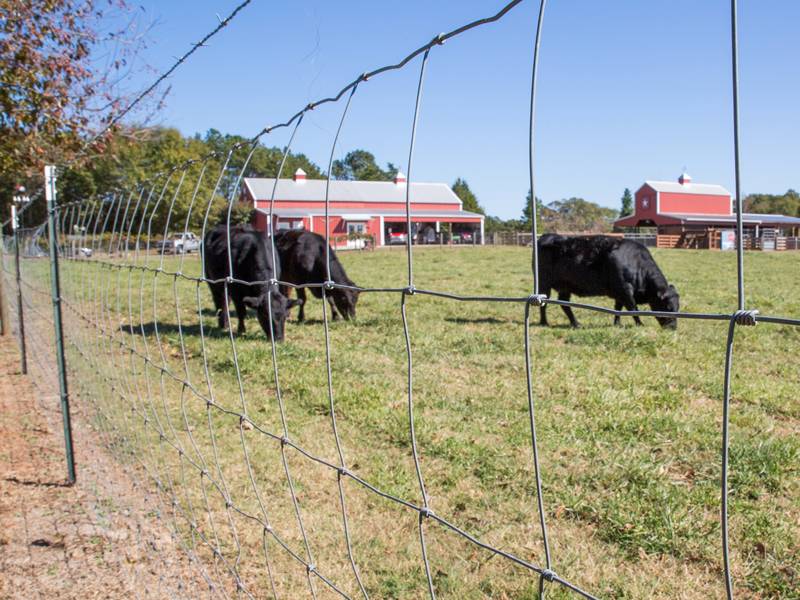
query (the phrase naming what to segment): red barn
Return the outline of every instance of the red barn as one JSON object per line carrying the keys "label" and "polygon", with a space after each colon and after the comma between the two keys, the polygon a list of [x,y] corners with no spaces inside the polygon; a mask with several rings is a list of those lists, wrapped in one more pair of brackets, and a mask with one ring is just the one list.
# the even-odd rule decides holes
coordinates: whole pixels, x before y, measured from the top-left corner
{"label": "red barn", "polygon": [[[615,228],[639,227],[657,227],[660,234],[677,234],[734,228],[736,223],[736,217],[730,192],[720,185],[693,183],[688,174],[683,173],[676,182],[660,181],[646,181],[635,193],[634,214],[615,220]],[[743,213],[743,224],[747,232],[758,238],[763,229],[790,236],[800,228],[800,218],[782,215]]]}
{"label": "red barn", "polygon": [[[331,241],[339,247],[359,247],[359,240],[347,240],[349,234],[371,235],[378,246],[406,242],[406,196],[408,184],[401,172],[390,182],[331,180],[329,192],[329,233]],[[245,178],[242,193],[242,200],[253,205],[256,211],[255,227],[266,232],[269,225],[270,199],[275,188],[273,212],[275,230],[303,228],[324,235],[325,231],[325,201],[327,180],[308,179],[302,169],[298,169],[292,179],[279,179],[276,186],[275,178]],[[448,224],[454,240],[471,243],[484,243],[484,215],[463,210],[462,203],[446,183],[410,183],[412,239],[415,243],[437,243],[443,225]]]}

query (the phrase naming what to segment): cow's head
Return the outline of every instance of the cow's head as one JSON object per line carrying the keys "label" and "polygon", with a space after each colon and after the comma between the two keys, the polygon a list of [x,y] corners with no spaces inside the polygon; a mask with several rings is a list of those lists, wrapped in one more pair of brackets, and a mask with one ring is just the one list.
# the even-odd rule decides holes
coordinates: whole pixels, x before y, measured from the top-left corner
{"label": "cow's head", "polygon": [[[273,331],[275,341],[282,341],[284,337],[285,325],[289,311],[292,307],[302,303],[302,300],[288,299],[278,291],[271,293],[267,291],[258,296],[249,296],[242,298],[246,305],[256,311],[258,320],[267,337],[270,338]],[[272,321],[270,327],[270,313]]]}
{"label": "cow's head", "polygon": [[[653,310],[665,312],[679,312],[679,294],[672,284],[658,292],[656,301],[650,304]],[[677,318],[671,317],[656,317],[663,328],[677,329]]]}
{"label": "cow's head", "polygon": [[357,290],[338,288],[332,292],[334,302],[338,310],[345,319],[355,318],[356,314],[356,306],[360,292]]}

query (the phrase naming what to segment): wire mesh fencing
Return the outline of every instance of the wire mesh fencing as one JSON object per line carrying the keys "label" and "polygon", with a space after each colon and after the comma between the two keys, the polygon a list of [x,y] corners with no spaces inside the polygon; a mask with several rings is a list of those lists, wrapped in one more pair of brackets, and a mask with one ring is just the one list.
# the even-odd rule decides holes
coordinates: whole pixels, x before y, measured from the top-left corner
{"label": "wire mesh fencing", "polygon": [[[520,593],[599,597],[578,583],[581,575],[560,569],[548,533],[547,471],[540,468],[539,421],[552,415],[538,415],[531,310],[548,304],[620,316],[649,316],[727,323],[722,399],[720,507],[720,553],[727,597],[734,597],[728,539],[728,452],[733,349],[737,327],[759,323],[798,327],[799,319],[765,315],[745,307],[740,223],[737,306],[729,312],[618,311],[596,305],[549,298],[540,293],[537,275],[531,293],[517,296],[474,295],[416,286],[414,248],[407,236],[403,284],[365,287],[343,283],[332,277],[331,229],[326,225],[325,280],[298,285],[281,279],[274,235],[262,237],[266,269],[246,279],[237,263],[232,215],[249,162],[258,144],[278,128],[291,130],[270,198],[270,224],[280,177],[305,114],[323,104],[341,103],[341,116],[331,146],[325,202],[325,223],[330,220],[330,175],[339,137],[359,88],[380,74],[419,65],[407,165],[406,224],[411,231],[415,145],[427,67],[440,44],[505,17],[520,1],[514,1],[494,15],[440,35],[395,64],[364,73],[333,96],[306,106],[285,122],[263,128],[256,136],[221,153],[201,156],[106,195],[54,204],[50,213],[63,277],[56,287],[45,253],[51,250],[42,225],[3,239],[3,290],[9,310],[8,322],[19,329],[27,310],[37,317],[35,327],[26,329],[27,351],[43,372],[53,370],[50,303],[61,306],[70,385],[82,403],[87,403],[119,459],[147,476],[158,493],[160,516],[202,576],[210,595],[226,597],[329,597],[438,596],[450,591],[447,569],[432,552],[431,540],[458,548],[466,569],[495,560],[493,578],[521,580]],[[431,456],[426,458],[418,432],[436,426],[422,420],[417,402],[426,355],[413,307],[422,298],[457,304],[502,305],[517,313],[527,438],[526,531],[537,547],[514,547],[496,542],[503,537],[486,533],[504,523],[481,524],[459,518],[430,483]],[[337,380],[348,378],[337,364],[357,362],[359,347],[340,348],[325,305],[342,290],[395,299],[395,347],[404,386],[381,399],[394,403],[394,445],[378,469],[361,465],[373,440],[346,424],[354,399]],[[318,353],[307,356],[278,342],[285,315],[274,303],[289,289],[317,290],[323,301]],[[220,315],[207,288],[219,290],[225,316],[238,291],[252,298],[264,298],[262,326],[268,339],[220,328]],[[164,242],[174,234],[183,241],[199,222],[201,241],[215,229],[219,207],[225,248],[222,275],[208,273],[209,263],[188,247]],[[533,162],[537,63],[546,2],[541,2],[535,40],[531,97],[531,198],[535,198]],[[532,244],[533,272],[539,273],[538,245]],[[309,412],[304,397],[324,398]],[[359,442],[359,459],[350,458],[354,443]],[[533,209],[532,239],[539,237]],[[298,371],[315,371],[303,380]],[[737,134],[737,195],[739,199]]]}

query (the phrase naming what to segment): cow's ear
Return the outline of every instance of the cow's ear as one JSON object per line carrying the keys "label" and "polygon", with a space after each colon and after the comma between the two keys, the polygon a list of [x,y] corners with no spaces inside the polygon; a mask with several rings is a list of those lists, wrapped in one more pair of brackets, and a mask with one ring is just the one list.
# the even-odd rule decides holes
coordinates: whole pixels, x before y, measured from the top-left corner
{"label": "cow's ear", "polygon": [[295,306],[302,306],[305,302],[301,299],[289,299],[287,303],[287,309],[290,309]]}
{"label": "cow's ear", "polygon": [[256,309],[261,305],[261,297],[246,296],[242,299],[245,305],[251,308]]}

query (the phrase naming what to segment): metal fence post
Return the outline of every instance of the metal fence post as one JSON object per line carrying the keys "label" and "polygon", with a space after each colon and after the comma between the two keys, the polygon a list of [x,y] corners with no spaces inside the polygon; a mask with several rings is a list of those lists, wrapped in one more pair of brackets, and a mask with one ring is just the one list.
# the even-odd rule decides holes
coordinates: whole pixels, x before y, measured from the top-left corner
{"label": "metal fence post", "polygon": [[51,275],[51,288],[54,316],[55,342],[63,425],[64,432],[68,479],[71,484],[76,481],[71,423],[63,338],[61,300],[58,257],[58,246],[56,204],[56,171],[55,166],[45,166],[45,187],[48,217],[49,248]]}
{"label": "metal fence post", "polygon": [[21,374],[27,374],[27,364],[26,341],[24,322],[24,316],[23,301],[21,283],[21,276],[19,242],[19,236],[18,231],[19,225],[16,207],[13,203],[11,207],[12,215],[11,221],[13,236],[15,263],[15,276],[17,291],[18,330],[19,336],[20,354]]}
{"label": "metal fence post", "polygon": [[[5,296],[4,283],[5,277],[2,271],[5,269],[5,247],[3,242],[0,246],[0,336],[4,336],[7,335],[8,329],[7,321],[8,317],[5,304]],[[2,232],[0,232],[0,239],[2,236]]]}

